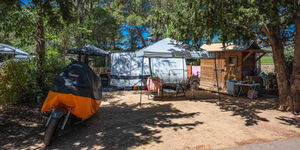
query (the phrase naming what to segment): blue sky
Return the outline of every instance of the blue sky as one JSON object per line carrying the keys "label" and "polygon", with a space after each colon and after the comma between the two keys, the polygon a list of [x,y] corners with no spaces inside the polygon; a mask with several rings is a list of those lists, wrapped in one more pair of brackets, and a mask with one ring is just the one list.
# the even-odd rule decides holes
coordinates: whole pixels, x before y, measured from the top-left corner
{"label": "blue sky", "polygon": [[32,5],[31,0],[21,0],[23,3],[29,5],[27,4],[31,5],[31,3]]}

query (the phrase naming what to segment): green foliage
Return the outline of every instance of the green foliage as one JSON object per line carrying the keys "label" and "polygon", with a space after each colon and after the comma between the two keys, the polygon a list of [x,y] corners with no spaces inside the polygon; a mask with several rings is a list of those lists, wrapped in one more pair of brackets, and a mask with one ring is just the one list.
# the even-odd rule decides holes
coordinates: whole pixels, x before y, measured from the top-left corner
{"label": "green foliage", "polygon": [[105,67],[105,58],[101,57],[94,57],[92,63],[90,64],[94,67]]}
{"label": "green foliage", "polygon": [[37,72],[32,61],[7,61],[4,68],[4,72],[0,74],[0,104],[5,106],[6,105],[22,102],[26,102],[41,101],[43,97],[43,92],[37,85],[35,80],[37,73]]}
{"label": "green foliage", "polygon": [[293,45],[292,45],[285,47],[285,54],[284,52],[287,67],[288,69],[288,73],[290,73],[290,75],[293,71],[293,65],[294,53],[294,49]]}
{"label": "green foliage", "polygon": [[285,58],[287,62],[288,63],[292,63],[294,56],[294,46],[292,45],[285,47],[285,53],[284,51]]}
{"label": "green foliage", "polygon": [[5,7],[10,11],[4,12],[4,11],[0,9],[0,37],[1,37],[3,41],[8,41],[14,45],[15,46],[24,48],[34,44],[34,38],[27,38],[30,37],[34,37],[34,32],[31,32],[35,30],[34,25],[34,20],[36,13],[30,8],[26,6],[20,8],[15,5],[13,5],[9,7]]}
{"label": "green foliage", "polygon": [[126,35],[128,40],[129,41],[125,44],[129,47],[126,49],[135,49],[140,46],[144,47],[147,45],[146,40],[147,39],[144,39],[143,35],[147,30],[150,26],[149,25],[151,18],[151,13],[150,9],[151,5],[150,0],[134,0],[130,1],[124,0],[116,0],[107,2],[103,1],[104,5],[104,6],[108,11],[112,13],[115,18],[117,19],[118,23],[122,25],[122,29],[130,33]]}
{"label": "green foliage", "polygon": [[59,54],[48,54],[46,58],[46,79],[45,77],[46,83],[46,91],[48,91],[52,84],[53,80],[58,73],[68,64],[72,62],[70,60],[66,60],[66,63],[64,64],[62,59],[61,58]]}
{"label": "green foliage", "polygon": [[121,34],[119,30],[121,26],[117,21],[107,10],[99,6],[94,8],[90,11],[90,17],[85,21],[86,23],[87,28],[91,31],[92,31],[89,36],[86,36],[87,39],[89,39],[90,43],[104,49],[116,49],[116,44],[119,44],[122,39],[122,38]]}
{"label": "green foliage", "polygon": [[295,15],[294,10],[296,10],[296,6],[294,1],[286,1],[282,0],[274,1],[239,1],[224,0],[220,1],[202,0],[191,0],[187,1],[183,0],[170,0],[171,6],[163,8],[159,5],[157,10],[158,17],[163,18],[161,24],[167,25],[168,30],[165,35],[184,42],[189,43],[191,40],[193,45],[197,47],[201,46],[203,42],[210,43],[217,34],[222,42],[246,43],[250,41],[256,40],[265,44],[269,42],[264,31],[263,26],[267,26],[269,28],[278,25],[280,26],[282,32],[281,34],[283,42],[292,40],[295,32],[292,24],[295,24]]}
{"label": "green foliage", "polygon": [[46,96],[48,91],[52,84],[54,78],[65,66],[62,61],[57,55],[52,54],[47,56],[46,67],[46,75],[45,79],[46,87],[39,87],[36,82],[36,78],[40,75],[36,68],[34,59],[30,60],[24,60],[18,61],[8,60],[5,64],[3,69],[3,73],[0,73],[0,104],[5,106],[10,104],[21,103],[39,103],[43,102]]}

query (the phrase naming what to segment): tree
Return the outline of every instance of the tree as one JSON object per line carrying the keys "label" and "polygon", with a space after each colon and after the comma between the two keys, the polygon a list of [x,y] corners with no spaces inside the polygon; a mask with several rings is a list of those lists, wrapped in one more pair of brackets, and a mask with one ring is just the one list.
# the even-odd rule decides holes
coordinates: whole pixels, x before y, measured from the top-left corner
{"label": "tree", "polygon": [[168,14],[171,10],[173,5],[172,1],[166,0],[152,0],[151,3],[150,8],[151,16],[149,20],[149,25],[151,32],[150,36],[149,34],[149,39],[150,37],[152,41],[156,42],[161,39],[165,36],[165,34],[168,30],[168,26],[167,26],[170,22]]}
{"label": "tree", "polygon": [[[68,0],[64,1],[56,0],[48,0],[44,1],[36,0],[32,0],[33,5],[33,9],[37,12],[36,20],[36,29],[35,33],[36,33],[35,37],[36,45],[36,62],[37,68],[40,72],[40,76],[37,81],[41,87],[45,87],[45,47],[45,33],[44,35],[45,29],[45,25],[44,23],[46,19],[49,25],[53,27],[61,25],[60,18],[60,17],[65,21],[71,21],[72,19],[72,8],[73,4],[72,2]],[[57,8],[59,8],[59,10],[57,13]]]}
{"label": "tree", "polygon": [[[27,33],[36,33],[28,37],[35,40],[36,64],[38,70],[40,75],[37,82],[40,87],[44,87],[45,83],[45,46],[46,48],[45,41],[45,23],[51,27],[56,28],[62,25],[60,21],[62,20],[68,22],[72,20],[72,9],[73,3],[69,0],[63,0],[65,1],[57,0],[46,0],[42,1],[38,0],[31,0],[32,5],[27,5],[23,4],[21,0],[15,0],[11,1],[4,1],[2,5],[6,8],[5,12],[6,12],[8,16],[1,18],[0,19],[9,20],[8,22],[5,22],[1,25],[7,27],[5,28],[11,30],[3,30],[7,33],[12,32],[16,35],[23,35]],[[34,14],[30,17],[26,18],[28,20],[23,20],[22,15],[29,13],[27,12],[19,13],[23,11],[23,10],[27,10],[31,13],[28,14]],[[8,14],[19,14],[14,16],[16,20],[12,20],[10,19]],[[20,26],[20,23],[25,25]],[[21,20],[21,22],[16,22]]]}
{"label": "tree", "polygon": [[131,0],[133,1],[122,0],[104,1],[106,0],[102,1],[104,6],[109,10],[111,11],[114,16],[122,25],[122,27],[126,29],[129,33],[137,35],[139,40],[141,41],[142,47],[146,47],[147,45],[146,40],[143,36],[143,34],[148,31],[147,30],[149,27],[149,20],[151,17],[150,8],[151,4],[149,0]]}
{"label": "tree", "polygon": [[33,37],[34,35],[32,31],[34,30],[34,26],[30,24],[32,24],[32,18],[34,17],[35,13],[28,7],[24,5],[21,8],[21,4],[22,5],[20,1],[4,1],[0,2],[0,37],[4,43],[12,44],[12,45],[20,47],[26,47],[31,45],[35,42],[33,38],[27,38],[29,37]]}
{"label": "tree", "polygon": [[119,31],[121,26],[117,21],[107,10],[100,6],[95,6],[90,12],[90,18],[86,21],[87,23],[87,28],[92,31],[90,35],[87,38],[93,43],[99,47],[105,49],[116,49],[117,45],[120,45],[122,38],[120,31]]}
{"label": "tree", "polygon": [[[300,112],[300,101],[299,97],[300,93],[300,23],[300,1],[296,0],[284,1],[286,0],[270,1],[265,1],[261,0],[255,1],[245,1],[241,0],[235,1],[226,0],[222,1],[200,0],[192,0],[188,1],[180,0],[175,0],[171,2],[174,4],[172,9],[166,17],[170,18],[167,35],[188,43],[192,41],[193,45],[199,47],[203,41],[210,42],[215,35],[219,35],[222,41],[224,42],[244,43],[253,40],[258,42],[264,45],[272,47],[273,56],[277,78],[279,94],[279,109],[284,110]],[[295,48],[293,63],[293,71],[290,75],[287,70],[286,61],[284,55],[284,45],[293,43]]]}

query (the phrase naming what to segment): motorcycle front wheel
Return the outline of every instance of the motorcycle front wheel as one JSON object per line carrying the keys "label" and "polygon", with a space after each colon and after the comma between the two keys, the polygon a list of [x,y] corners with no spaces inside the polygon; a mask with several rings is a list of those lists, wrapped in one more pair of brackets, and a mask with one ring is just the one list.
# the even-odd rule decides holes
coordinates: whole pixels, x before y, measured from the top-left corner
{"label": "motorcycle front wheel", "polygon": [[64,117],[59,117],[61,118],[51,118],[51,119],[47,127],[46,128],[44,139],[44,144],[47,146],[51,144],[57,137],[60,130],[60,128],[62,124],[63,120]]}

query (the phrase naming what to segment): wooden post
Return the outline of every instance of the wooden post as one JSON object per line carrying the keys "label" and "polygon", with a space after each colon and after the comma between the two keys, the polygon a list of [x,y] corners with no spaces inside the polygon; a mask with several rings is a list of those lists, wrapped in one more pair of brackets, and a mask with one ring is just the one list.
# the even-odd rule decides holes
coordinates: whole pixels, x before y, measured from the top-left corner
{"label": "wooden post", "polygon": [[[261,59],[259,59],[258,62],[258,70],[260,74],[261,72]],[[260,53],[259,55],[261,55]]]}
{"label": "wooden post", "polygon": [[251,52],[250,52],[243,58],[242,62],[245,62],[249,56],[253,54],[252,50]]}
{"label": "wooden post", "polygon": [[218,72],[216,61],[217,57],[216,59],[217,55],[217,51],[215,54],[214,63],[215,61],[215,66],[216,80],[217,86],[218,96],[218,100],[220,103],[220,95],[219,88],[218,75],[217,70]]}
{"label": "wooden post", "polygon": [[105,56],[105,72],[107,72],[107,71],[108,65],[107,67],[108,56]]}

